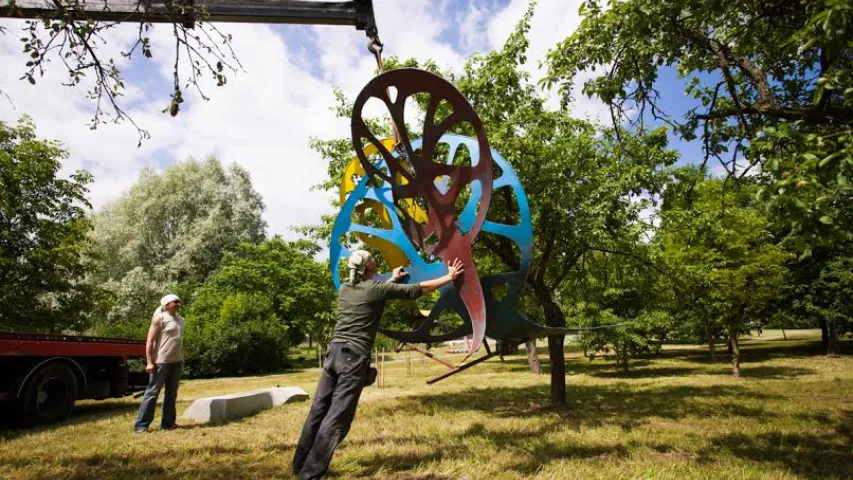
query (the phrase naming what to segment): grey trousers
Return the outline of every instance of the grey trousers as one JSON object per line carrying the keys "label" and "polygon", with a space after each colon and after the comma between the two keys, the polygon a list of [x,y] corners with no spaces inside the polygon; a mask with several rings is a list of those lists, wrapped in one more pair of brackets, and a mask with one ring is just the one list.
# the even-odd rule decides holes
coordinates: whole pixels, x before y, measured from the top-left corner
{"label": "grey trousers", "polygon": [[370,356],[345,343],[331,343],[310,410],[302,431],[293,459],[293,469],[301,480],[319,479],[327,473],[334,451],[347,434],[354,418],[359,398],[365,383],[370,361]]}
{"label": "grey trousers", "polygon": [[154,374],[150,375],[149,382],[144,393],[142,402],[134,426],[135,430],[146,430],[153,421],[157,402],[161,388],[165,385],[161,428],[169,428],[176,424],[176,406],[175,406],[183,362],[169,363],[157,364],[157,369]]}

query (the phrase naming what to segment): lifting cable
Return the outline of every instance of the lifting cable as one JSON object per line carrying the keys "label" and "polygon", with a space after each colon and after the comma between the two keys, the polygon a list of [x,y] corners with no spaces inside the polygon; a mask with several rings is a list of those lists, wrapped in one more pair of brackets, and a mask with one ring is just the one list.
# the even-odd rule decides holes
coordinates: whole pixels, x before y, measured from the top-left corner
{"label": "lifting cable", "polygon": [[[377,64],[377,68],[380,75],[385,72],[382,54],[384,45],[379,38],[378,33],[373,33],[369,35],[369,41],[366,48],[374,55]],[[391,125],[393,133],[395,148],[400,156],[400,158],[404,158],[399,130],[393,117],[391,117]],[[388,96],[389,102],[391,100],[390,89],[386,89],[386,95]]]}

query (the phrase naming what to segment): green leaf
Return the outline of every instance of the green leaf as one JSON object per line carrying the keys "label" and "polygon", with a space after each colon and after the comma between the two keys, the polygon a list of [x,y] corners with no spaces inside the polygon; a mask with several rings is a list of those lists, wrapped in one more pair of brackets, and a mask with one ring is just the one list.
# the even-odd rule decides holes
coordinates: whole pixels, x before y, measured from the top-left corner
{"label": "green leaf", "polygon": [[820,216],[819,221],[822,223],[826,225],[830,225],[834,223],[834,222],[833,218],[827,215],[825,215],[821,217]]}
{"label": "green leaf", "polygon": [[823,167],[830,162],[830,161],[839,156],[843,153],[843,151],[839,151],[829,155],[819,162],[819,167]]}

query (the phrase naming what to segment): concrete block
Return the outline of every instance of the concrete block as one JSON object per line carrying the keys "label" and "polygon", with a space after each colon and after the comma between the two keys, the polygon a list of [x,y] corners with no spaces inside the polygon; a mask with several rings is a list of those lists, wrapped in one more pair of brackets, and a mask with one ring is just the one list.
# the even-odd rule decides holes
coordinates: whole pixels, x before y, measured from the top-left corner
{"label": "concrete block", "polygon": [[184,413],[181,418],[198,423],[219,423],[244,417],[275,406],[308,399],[308,394],[299,387],[277,387],[247,392],[196,399]]}

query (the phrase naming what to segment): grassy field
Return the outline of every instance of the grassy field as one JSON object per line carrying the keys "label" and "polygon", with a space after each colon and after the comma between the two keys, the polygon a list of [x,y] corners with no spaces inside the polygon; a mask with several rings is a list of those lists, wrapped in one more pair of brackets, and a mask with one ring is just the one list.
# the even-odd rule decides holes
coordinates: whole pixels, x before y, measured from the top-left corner
{"label": "grassy field", "polygon": [[[822,357],[817,331],[790,331],[786,342],[778,331],[765,331],[763,337],[744,340],[743,378],[733,379],[727,363],[710,364],[706,353],[697,347],[670,347],[662,358],[632,361],[630,374],[617,373],[612,362],[586,360],[569,347],[567,354],[568,409],[548,408],[548,376],[528,374],[524,355],[508,357],[503,363],[495,359],[429,387],[424,381],[447,370],[437,363],[415,362],[413,375],[404,354],[387,364],[386,388],[366,388],[351,432],[334,457],[331,478],[454,479],[577,478],[734,478],[853,478],[853,357]],[[138,401],[128,400],[81,403],[68,423],[36,429],[0,431],[0,478],[289,478],[292,452],[308,408],[307,402],[283,406],[221,426],[199,426],[141,436],[130,433]],[[312,393],[319,371],[315,368],[289,374],[249,378],[183,381],[178,402],[179,415],[194,398],[279,385],[297,385]]]}

